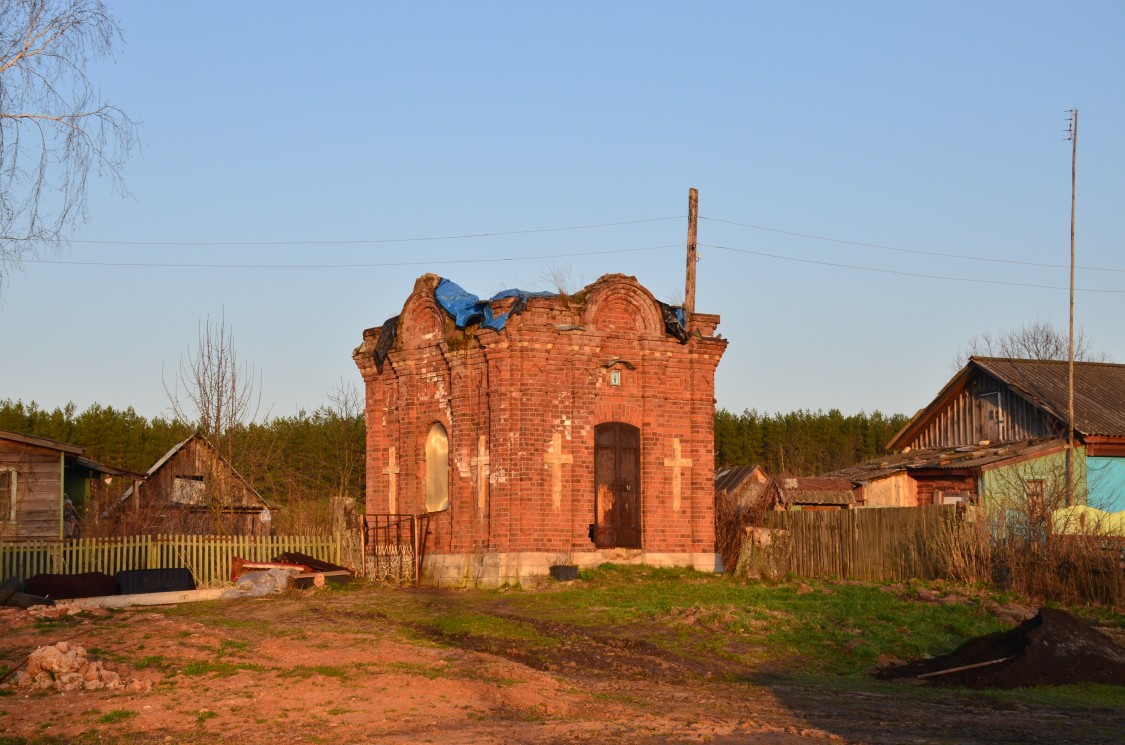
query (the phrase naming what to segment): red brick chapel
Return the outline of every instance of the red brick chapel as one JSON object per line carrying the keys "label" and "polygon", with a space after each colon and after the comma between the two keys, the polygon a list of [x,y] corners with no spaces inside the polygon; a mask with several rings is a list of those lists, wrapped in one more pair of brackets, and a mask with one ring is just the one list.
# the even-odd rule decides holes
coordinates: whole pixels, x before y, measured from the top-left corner
{"label": "red brick chapel", "polygon": [[367,331],[353,355],[366,386],[366,509],[371,523],[377,515],[430,513],[422,581],[445,585],[514,583],[546,574],[551,563],[594,565],[608,560],[716,570],[713,485],[714,374],[727,343],[715,334],[719,316],[685,312],[662,304],[632,276],[606,275],[574,295],[506,291],[484,302],[449,281],[428,273],[418,279],[399,316]]}

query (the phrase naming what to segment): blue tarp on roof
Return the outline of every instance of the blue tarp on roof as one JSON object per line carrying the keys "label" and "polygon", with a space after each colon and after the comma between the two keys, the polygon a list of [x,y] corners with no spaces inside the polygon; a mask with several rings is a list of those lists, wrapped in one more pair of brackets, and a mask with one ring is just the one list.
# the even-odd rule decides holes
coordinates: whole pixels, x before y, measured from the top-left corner
{"label": "blue tarp on roof", "polygon": [[[504,328],[508,319],[513,313],[518,314],[524,309],[529,298],[553,297],[555,293],[545,292],[528,292],[516,289],[502,291],[488,300],[482,300],[477,296],[468,292],[449,279],[442,278],[435,290],[435,299],[453,319],[458,328],[465,328],[477,321],[482,327],[498,331]],[[494,317],[490,303],[493,301],[513,297],[517,300],[509,312]]]}

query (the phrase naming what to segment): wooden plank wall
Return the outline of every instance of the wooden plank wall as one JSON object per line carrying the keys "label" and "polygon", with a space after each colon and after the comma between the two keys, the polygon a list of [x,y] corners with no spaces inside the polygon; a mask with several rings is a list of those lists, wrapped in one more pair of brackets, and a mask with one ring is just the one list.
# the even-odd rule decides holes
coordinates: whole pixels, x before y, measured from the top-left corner
{"label": "wooden plank wall", "polygon": [[[908,444],[911,448],[954,447],[977,444],[983,440],[1006,442],[1058,435],[1056,426],[1042,410],[1014,392],[1007,385],[990,375],[979,373],[969,383],[943,410],[935,412],[929,424]],[[1002,424],[998,427],[990,415],[998,402]]]}
{"label": "wooden plank wall", "polygon": [[830,577],[885,581],[907,580],[914,578],[933,579],[940,575],[940,532],[959,522],[959,507],[955,505],[822,511],[773,512],[766,515],[766,526],[774,531],[768,546],[753,546],[748,540],[743,547],[743,558],[753,551],[768,553],[768,563],[781,571],[805,577],[826,578]]}
{"label": "wooden plank wall", "polygon": [[0,439],[0,468],[10,468],[16,471],[16,519],[14,523],[0,519],[0,539],[15,536],[30,538],[60,538],[62,465],[59,451]]}
{"label": "wooden plank wall", "polygon": [[75,574],[95,571],[112,575],[120,571],[136,569],[188,568],[200,586],[230,581],[232,560],[235,556],[254,561],[268,561],[279,554],[290,551],[303,553],[340,565],[342,556],[340,537],[334,536],[233,536],[157,535],[60,540],[0,541],[0,578],[17,577],[22,580],[44,573]]}

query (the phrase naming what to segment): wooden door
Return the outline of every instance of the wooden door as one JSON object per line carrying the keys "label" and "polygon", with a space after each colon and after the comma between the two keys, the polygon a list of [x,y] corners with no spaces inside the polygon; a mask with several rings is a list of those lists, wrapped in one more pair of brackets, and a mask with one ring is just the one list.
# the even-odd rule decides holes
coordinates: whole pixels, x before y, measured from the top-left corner
{"label": "wooden door", "polygon": [[641,548],[640,443],[640,430],[625,423],[612,422],[595,426],[595,519],[594,542],[598,548]]}

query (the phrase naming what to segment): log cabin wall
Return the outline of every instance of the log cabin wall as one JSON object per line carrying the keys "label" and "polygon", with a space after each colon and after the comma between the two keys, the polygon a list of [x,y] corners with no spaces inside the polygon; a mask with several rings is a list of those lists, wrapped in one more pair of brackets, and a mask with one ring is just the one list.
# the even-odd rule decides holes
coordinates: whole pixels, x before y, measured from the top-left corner
{"label": "log cabin wall", "polygon": [[908,445],[911,449],[976,445],[986,440],[993,443],[1018,441],[1053,436],[1065,431],[1061,424],[992,375],[978,371],[968,382],[931,420]]}

